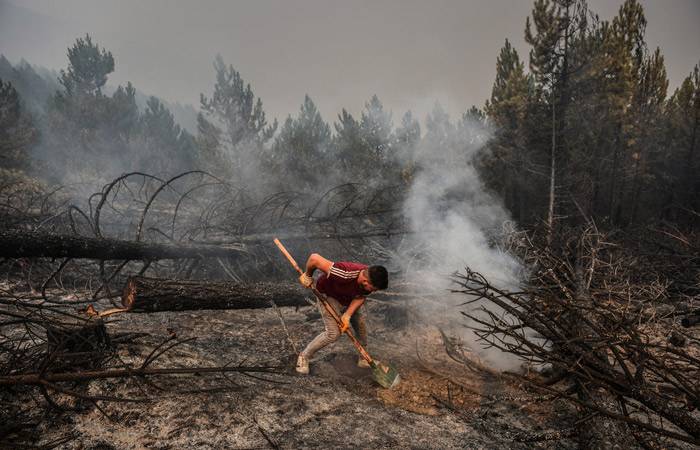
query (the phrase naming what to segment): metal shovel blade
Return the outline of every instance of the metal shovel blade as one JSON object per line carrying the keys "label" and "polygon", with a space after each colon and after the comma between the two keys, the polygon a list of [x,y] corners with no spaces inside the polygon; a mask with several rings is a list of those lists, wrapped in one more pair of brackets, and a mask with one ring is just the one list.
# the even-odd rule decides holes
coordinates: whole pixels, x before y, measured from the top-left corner
{"label": "metal shovel blade", "polygon": [[372,371],[372,376],[377,383],[384,388],[390,389],[398,385],[400,381],[400,377],[398,371],[390,365],[374,360],[369,364]]}

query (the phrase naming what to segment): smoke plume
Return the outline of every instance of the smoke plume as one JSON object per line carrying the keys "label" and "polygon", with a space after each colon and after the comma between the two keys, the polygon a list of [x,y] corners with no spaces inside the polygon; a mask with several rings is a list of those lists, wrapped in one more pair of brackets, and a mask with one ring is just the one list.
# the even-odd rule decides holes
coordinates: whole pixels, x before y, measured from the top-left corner
{"label": "smoke plume", "polygon": [[465,116],[456,126],[450,126],[438,139],[430,137],[430,129],[414,156],[415,173],[403,208],[405,217],[411,229],[409,252],[402,252],[397,263],[406,274],[409,281],[417,284],[416,290],[430,294],[436,301],[418,301],[415,305],[422,322],[441,327],[457,334],[478,353],[484,361],[499,369],[513,369],[518,363],[513,356],[504,354],[497,350],[483,351],[473,332],[468,327],[469,321],[458,312],[480,305],[458,306],[468,300],[464,295],[448,292],[453,286],[449,276],[468,267],[484,276],[495,285],[506,288],[518,286],[519,262],[495,246],[502,224],[510,219],[498,199],[486,192],[474,167],[475,156],[483,148],[492,134],[485,125],[469,119]]}

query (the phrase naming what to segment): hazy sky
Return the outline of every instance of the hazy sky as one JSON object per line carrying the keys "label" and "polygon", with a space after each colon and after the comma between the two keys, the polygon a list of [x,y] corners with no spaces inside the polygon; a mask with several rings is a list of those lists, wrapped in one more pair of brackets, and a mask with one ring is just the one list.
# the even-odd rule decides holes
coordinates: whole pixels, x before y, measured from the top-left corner
{"label": "hazy sky", "polygon": [[[496,56],[507,37],[526,60],[528,48],[523,39],[525,20],[534,3],[529,0],[390,0],[280,0],[232,1],[114,0],[0,0],[0,51],[15,64],[20,58],[55,69],[67,66],[66,49],[80,36],[90,32],[96,42],[113,53],[117,68],[110,78],[111,85],[131,82],[143,92],[198,106],[200,93],[211,94],[214,81],[212,62],[217,53],[234,66],[262,99],[269,117],[284,119],[288,113],[296,114],[306,93],[316,102],[326,121],[333,122],[343,106],[356,115],[371,96],[376,93],[394,115],[395,125],[408,108],[423,117],[437,99],[454,117],[475,104],[481,107],[490,93],[495,73]],[[647,42],[651,48],[660,47],[665,58],[672,91],[700,60],[700,0],[642,0],[647,19]],[[590,8],[606,20],[616,13],[622,0],[589,0]]]}

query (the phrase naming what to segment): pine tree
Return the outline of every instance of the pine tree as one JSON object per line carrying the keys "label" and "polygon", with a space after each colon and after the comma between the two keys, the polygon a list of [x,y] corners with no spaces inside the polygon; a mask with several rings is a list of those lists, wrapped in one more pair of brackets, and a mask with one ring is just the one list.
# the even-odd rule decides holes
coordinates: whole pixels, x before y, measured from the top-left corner
{"label": "pine tree", "polygon": [[[493,138],[479,159],[480,170],[487,186],[500,194],[504,201],[506,208],[520,221],[525,221],[526,201],[525,195],[532,183],[529,179],[533,174],[524,171],[525,161],[536,159],[526,144],[526,137],[530,128],[526,127],[528,107],[530,100],[531,82],[525,72],[524,65],[517,52],[507,39],[497,59],[495,79],[490,99],[486,102],[485,111],[491,124],[495,129]],[[471,114],[478,119],[478,112]]]}
{"label": "pine tree", "polygon": [[86,95],[93,96],[101,94],[101,90],[107,81],[107,76],[114,71],[114,59],[111,53],[94,44],[89,34],[84,38],[78,38],[74,46],[68,49],[69,66],[66,71],[61,71],[60,83],[64,87],[66,96],[79,96]]}
{"label": "pine tree", "polygon": [[578,209],[590,217],[599,218],[601,222],[611,217],[610,205],[612,188],[610,175],[615,169],[615,159],[619,152],[626,126],[626,107],[629,103],[633,86],[633,82],[623,47],[609,22],[598,23],[596,17],[596,22],[587,38],[587,43],[583,47],[589,56],[590,62],[576,75],[576,88],[572,94],[571,114],[578,119],[572,128],[569,137],[571,159],[567,175],[571,179],[572,195]]}
{"label": "pine tree", "polygon": [[139,139],[140,115],[136,99],[136,90],[130,82],[124,87],[119,85],[111,97],[101,92],[114,68],[114,59],[111,53],[101,48],[88,35],[84,38],[78,38],[73,46],[68,49],[68,68],[62,71],[60,80],[61,88],[49,101],[46,134],[43,146],[48,171],[44,175],[55,181],[65,182],[82,181],[93,181],[97,178],[110,178],[128,170],[153,171],[158,169],[144,153]]}
{"label": "pine tree", "polygon": [[214,61],[216,80],[212,97],[208,98],[202,94],[200,100],[202,113],[198,117],[199,141],[205,144],[205,157],[220,156],[220,160],[210,161],[210,167],[225,168],[226,175],[232,176],[240,182],[246,183],[246,175],[257,171],[262,158],[263,145],[273,137],[277,127],[276,119],[269,127],[261,99],[256,98],[250,84],[246,84],[240,73],[231,66],[226,66],[222,58],[219,54]]}
{"label": "pine tree", "polygon": [[647,23],[642,6],[635,0],[627,0],[620,8],[617,16],[613,19],[610,33],[607,38],[612,42],[607,46],[612,48],[615,61],[613,66],[616,70],[610,74],[617,77],[619,87],[616,93],[618,98],[617,129],[614,139],[612,167],[610,173],[609,202],[609,216],[612,224],[617,225],[622,224],[623,204],[629,180],[629,159],[632,155],[630,148],[634,141],[633,132],[634,116],[628,111],[628,106],[631,102],[637,85],[639,72],[646,50],[644,36]]}
{"label": "pine tree", "polygon": [[65,182],[83,181],[87,178],[111,176],[110,170],[123,171],[122,161],[129,160],[131,150],[124,147],[131,133],[110,115],[115,112],[128,124],[133,125],[138,112],[135,104],[124,89],[119,92],[114,105],[102,92],[108,76],[114,69],[114,59],[111,53],[101,48],[88,35],[84,38],[78,38],[72,47],[68,48],[68,68],[61,71],[60,88],[49,101],[46,142],[45,158],[48,171],[45,175],[54,181]]}
{"label": "pine tree", "polygon": [[29,63],[23,60],[14,67],[3,55],[0,54],[0,78],[7,82],[11,83],[21,97],[23,105],[26,111],[36,117],[45,113],[46,106],[48,101],[60,87],[55,73],[49,73],[46,69],[43,74],[38,72]]}
{"label": "pine tree", "polygon": [[0,79],[0,168],[7,169],[27,169],[29,161],[28,150],[38,137],[38,133],[32,122],[31,117],[23,111],[19,95],[11,84],[4,82]]}
{"label": "pine tree", "polygon": [[409,110],[403,115],[400,127],[396,129],[395,134],[396,139],[395,140],[398,146],[403,146],[410,147],[415,145],[421,138],[421,130],[419,122],[413,117],[413,113]]}
{"label": "pine tree", "polygon": [[[532,12],[532,23],[529,16],[526,22],[525,39],[532,47],[530,54],[530,69],[546,101],[551,117],[551,139],[549,169],[550,182],[547,221],[550,231],[550,236],[554,226],[555,208],[558,202],[556,188],[560,178],[561,166],[565,166],[569,159],[567,142],[568,124],[567,114],[572,90],[570,84],[572,74],[580,68],[572,66],[573,42],[583,42],[588,29],[587,6],[583,0],[536,0]],[[530,24],[534,24],[534,32]]]}
{"label": "pine tree", "polygon": [[144,157],[153,161],[153,166],[158,167],[160,172],[168,174],[190,170],[194,167],[195,145],[193,137],[176,123],[172,114],[157,97],[149,97],[146,109],[140,118],[139,131],[145,147]]}
{"label": "pine tree", "polygon": [[389,162],[393,179],[401,180],[402,183],[409,184],[413,178],[415,168],[414,161],[416,151],[421,139],[421,130],[419,122],[413,116],[410,110],[403,115],[401,122],[401,126],[395,130],[395,143],[392,151],[389,156]]}
{"label": "pine tree", "polygon": [[336,131],[330,153],[335,167],[339,172],[339,176],[344,180],[360,183],[384,184],[388,181],[385,175],[392,156],[394,140],[391,113],[384,110],[382,103],[375,94],[365,105],[359,121],[344,109],[338,116],[338,121],[333,125]]}
{"label": "pine tree", "polygon": [[359,163],[362,170],[361,179],[368,180],[377,183],[381,181],[382,175],[386,168],[387,160],[387,154],[391,152],[393,133],[392,117],[391,113],[384,110],[382,103],[376,95],[373,95],[369,102],[366,103],[361,115],[360,124],[360,132],[364,144],[362,149],[358,149],[361,154]]}
{"label": "pine tree", "polygon": [[667,164],[662,174],[663,178],[667,181],[664,187],[666,193],[664,217],[697,225],[697,215],[700,210],[700,183],[698,175],[700,171],[700,155],[698,149],[700,145],[700,64],[698,64],[671,97],[667,104],[669,123],[670,146]]}
{"label": "pine tree", "polygon": [[309,192],[322,186],[334,183],[326,179],[327,175],[326,152],[331,140],[331,133],[329,125],[323,120],[316,106],[310,97],[306,95],[300,109],[299,115],[295,118],[289,116],[282,127],[272,146],[272,160],[270,165],[274,168],[274,180],[282,191],[293,189]]}
{"label": "pine tree", "polygon": [[[630,147],[632,152],[631,183],[631,189],[628,195],[626,224],[633,223],[637,221],[644,190],[651,190],[657,183],[654,174],[656,165],[661,163],[665,157],[662,147],[664,110],[668,85],[668,81],[663,57],[657,47],[654,54],[644,58],[639,67],[638,83],[632,97],[632,106],[630,113],[634,115],[633,126],[633,133],[634,139]],[[649,211],[648,207],[643,210]]]}
{"label": "pine tree", "polygon": [[107,104],[108,100],[102,93],[102,89],[106,83],[110,73],[114,71],[114,59],[111,53],[101,48],[93,42],[90,36],[86,34],[86,38],[78,38],[73,46],[68,49],[69,64],[66,70],[61,70],[60,82],[62,89],[55,94],[50,105],[50,111],[60,114],[59,122],[56,127],[60,128],[69,125],[72,130],[68,133],[83,135],[94,131],[106,120],[109,113]]}
{"label": "pine tree", "polygon": [[455,128],[450,119],[448,114],[437,101],[432,110],[428,115],[426,119],[426,132],[423,141],[429,146],[423,151],[429,151],[434,152],[435,156],[439,158],[448,153],[454,144]]}
{"label": "pine tree", "polygon": [[101,131],[106,139],[115,139],[120,145],[128,145],[134,134],[138,133],[139,119],[139,110],[136,101],[136,91],[132,84],[129,82],[126,87],[119,86],[109,100],[105,101],[105,114],[104,121],[101,125]]}
{"label": "pine tree", "polygon": [[[533,46],[530,55],[530,75],[526,74],[514,50],[507,41],[498,57],[496,79],[485,111],[495,134],[479,161],[481,174],[487,185],[502,195],[508,207],[522,223],[541,216],[543,197],[548,197],[547,220],[554,227],[556,217],[565,217],[574,224],[585,216],[615,226],[631,225],[658,217],[687,220],[689,216],[679,212],[688,205],[697,208],[697,129],[696,82],[692,76],[667,100],[668,79],[660,50],[649,53],[644,38],[646,26],[644,11],[638,0],[626,0],[612,20],[601,22],[597,16],[589,14],[583,0],[535,0],[532,16],[526,22],[526,41]],[[549,187],[543,187],[542,169],[546,169]]]}
{"label": "pine tree", "polygon": [[525,73],[524,64],[520,59],[517,51],[511,45],[507,39],[497,59],[496,70],[496,78],[493,85],[490,99],[486,103],[485,111],[491,121],[504,133],[509,135],[515,132],[521,123],[529,86],[528,79]]}
{"label": "pine tree", "polygon": [[196,139],[197,155],[196,159],[198,167],[204,170],[211,171],[217,173],[222,170],[228,171],[224,168],[228,167],[224,153],[223,145],[222,130],[206,119],[205,115],[200,112],[197,116],[197,134]]}
{"label": "pine tree", "polygon": [[335,134],[331,151],[331,161],[342,178],[343,181],[349,181],[355,177],[361,166],[360,159],[361,161],[360,153],[364,147],[363,137],[361,132],[359,123],[344,107],[338,117],[338,122],[334,123]]}
{"label": "pine tree", "polygon": [[470,156],[465,153],[458,127],[451,120],[449,115],[443,108],[437,101],[426,118],[425,133],[420,143],[415,159],[415,174],[427,168],[433,176],[443,171],[450,172],[469,163]]}

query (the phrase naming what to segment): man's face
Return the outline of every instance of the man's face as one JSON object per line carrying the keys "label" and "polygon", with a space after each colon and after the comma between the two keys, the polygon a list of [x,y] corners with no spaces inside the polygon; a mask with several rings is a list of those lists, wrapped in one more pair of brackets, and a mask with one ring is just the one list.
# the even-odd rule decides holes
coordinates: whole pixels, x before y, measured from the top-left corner
{"label": "man's face", "polygon": [[364,268],[360,273],[358,277],[358,284],[360,285],[361,289],[365,295],[367,295],[377,290],[372,284],[369,279],[368,270]]}

